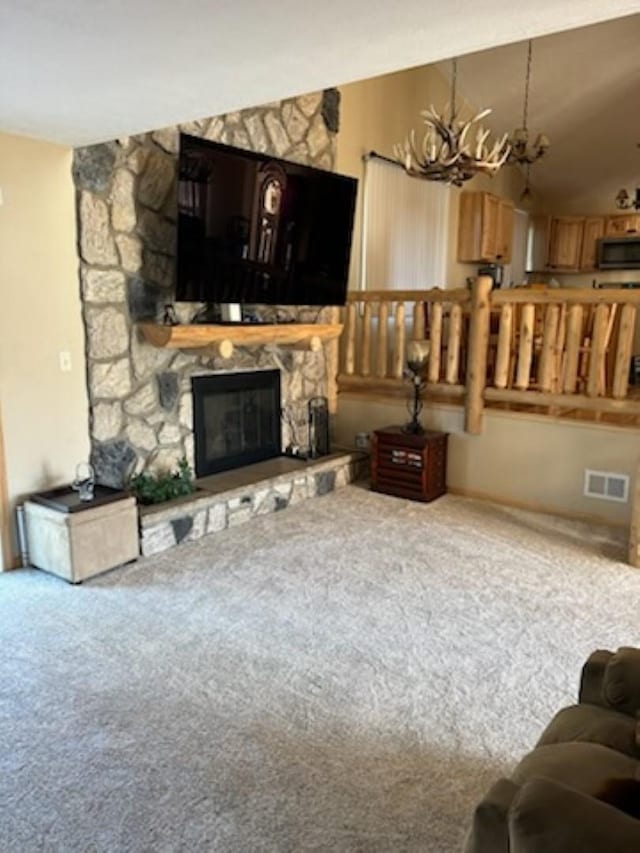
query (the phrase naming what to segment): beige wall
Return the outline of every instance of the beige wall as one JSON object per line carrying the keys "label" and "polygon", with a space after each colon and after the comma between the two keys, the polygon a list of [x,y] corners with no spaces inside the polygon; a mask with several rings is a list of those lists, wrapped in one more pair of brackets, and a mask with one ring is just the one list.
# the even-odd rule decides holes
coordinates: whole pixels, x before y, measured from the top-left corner
{"label": "beige wall", "polygon": [[[83,327],[81,322],[76,247],[74,192],[71,175],[71,149],[0,133],[0,184],[4,201],[0,209],[0,385],[9,496],[12,511],[16,501],[29,492],[72,480],[76,464],[87,459],[89,450]],[[60,372],[59,352],[70,352],[72,371]]]}
{"label": "beige wall", "polygon": [[401,142],[408,128],[418,121],[417,94],[422,77],[422,69],[399,72],[340,87],[341,105],[340,130],[337,141],[335,171],[358,178],[359,183],[349,283],[350,289],[358,289],[360,279],[362,212],[364,165],[363,156],[372,151],[385,156],[392,157],[394,143]]}
{"label": "beige wall", "polygon": [[[587,517],[607,523],[628,524],[631,505],[583,497],[584,468],[590,468],[626,474],[633,478],[640,454],[637,431],[571,421],[559,421],[543,417],[495,411],[486,411],[482,435],[474,436],[463,433],[463,407],[444,405],[426,405],[422,421],[431,428],[450,433],[448,459],[447,482],[450,488],[474,495],[553,513]],[[340,395],[336,438],[339,444],[353,447],[355,434],[407,421],[405,401],[361,402],[356,396]]]}
{"label": "beige wall", "polygon": [[[451,434],[449,464],[449,485],[459,490],[560,513],[581,514],[616,523],[627,523],[630,505],[605,502],[582,497],[584,467],[633,474],[640,454],[637,431],[551,419],[539,416],[490,411],[485,414],[484,432],[479,437],[464,434],[462,408],[449,406],[427,406],[426,422]],[[389,156],[394,142],[401,141],[409,128],[419,126],[419,110],[431,104],[443,104],[449,99],[449,87],[436,68],[429,67],[342,87],[341,131],[338,138],[337,169],[360,178],[363,174],[362,154],[372,149]],[[336,437],[343,444],[352,445],[357,432],[408,420],[404,401],[376,402],[340,394],[336,424]],[[447,286],[461,286],[478,269],[476,264],[459,264],[456,259],[459,189],[452,188],[452,195]],[[494,178],[478,177],[465,186],[470,189],[486,189],[517,202],[523,186],[523,175],[515,168],[505,168]],[[359,259],[356,255],[350,286],[357,287]],[[585,286],[584,277],[580,277],[577,286]]]}
{"label": "beige wall", "polygon": [[[385,156],[392,157],[394,144],[402,141],[413,127],[419,135],[423,125],[420,111],[432,104],[441,109],[450,99],[450,84],[435,66],[426,66],[347,85],[341,88],[341,121],[337,147],[336,170],[360,179],[349,286],[353,289],[359,287],[361,241],[362,203],[364,168],[363,155],[373,150]],[[460,287],[465,285],[467,277],[475,275],[478,264],[461,264],[456,260],[460,189],[451,186],[449,241],[446,280],[442,285],[448,287]],[[523,187],[523,177],[517,169],[504,168],[494,178],[479,176],[466,184],[464,189],[485,190],[517,201]],[[459,106],[462,117],[471,116],[476,107],[461,99]]]}

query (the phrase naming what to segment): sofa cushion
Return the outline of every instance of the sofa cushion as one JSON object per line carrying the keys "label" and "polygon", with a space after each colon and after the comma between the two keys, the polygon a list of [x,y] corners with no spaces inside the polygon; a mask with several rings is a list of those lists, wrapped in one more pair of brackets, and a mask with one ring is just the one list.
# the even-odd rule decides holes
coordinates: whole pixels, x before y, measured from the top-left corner
{"label": "sofa cushion", "polygon": [[606,667],[604,678],[603,693],[608,703],[617,710],[634,716],[640,708],[640,649],[621,647],[611,658]]}
{"label": "sofa cushion", "polygon": [[[536,778],[523,785],[514,801],[508,817],[511,853],[636,853],[640,848],[640,822],[609,805],[549,779]],[[485,848],[482,853],[490,853],[491,848]]]}
{"label": "sofa cushion", "polygon": [[522,759],[512,775],[513,782],[521,786],[534,777],[544,777],[568,786],[586,794],[596,797],[607,788],[610,779],[635,779],[638,767],[638,761],[622,753],[599,744],[584,742],[572,742],[539,746]]}
{"label": "sofa cushion", "polygon": [[475,809],[472,825],[469,831],[464,848],[465,853],[483,853],[483,851],[492,851],[492,853],[509,853],[508,824],[508,812],[514,798],[519,790],[518,786],[509,779],[501,779],[495,783]]}
{"label": "sofa cushion", "polygon": [[576,741],[596,743],[609,747],[633,758],[640,758],[640,749],[636,742],[636,720],[628,715],[596,705],[581,704],[567,707],[558,712],[551,721],[538,741],[539,746]]}

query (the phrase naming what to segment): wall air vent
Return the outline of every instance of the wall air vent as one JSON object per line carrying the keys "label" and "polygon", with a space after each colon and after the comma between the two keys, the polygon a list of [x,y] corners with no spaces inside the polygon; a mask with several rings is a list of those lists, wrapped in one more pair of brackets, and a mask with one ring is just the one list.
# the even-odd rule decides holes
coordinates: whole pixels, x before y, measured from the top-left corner
{"label": "wall air vent", "polygon": [[629,476],[624,474],[594,470],[590,469],[585,469],[584,486],[584,495],[588,497],[624,503],[628,502],[629,484]]}

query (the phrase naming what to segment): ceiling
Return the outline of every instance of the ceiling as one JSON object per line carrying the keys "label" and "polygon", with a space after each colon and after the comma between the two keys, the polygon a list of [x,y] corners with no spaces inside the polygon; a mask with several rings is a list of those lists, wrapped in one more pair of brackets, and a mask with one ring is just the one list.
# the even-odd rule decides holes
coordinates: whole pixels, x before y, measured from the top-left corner
{"label": "ceiling", "polygon": [[527,4],[515,4],[510,0],[455,0],[449,3],[433,0],[323,0],[317,3],[283,0],[270,5],[256,0],[63,0],[0,0],[0,129],[70,145],[82,145],[244,107],[431,62],[449,57],[638,12],[640,0],[540,0]]}
{"label": "ceiling", "polygon": [[[627,182],[630,191],[640,173],[640,111],[637,106],[640,95],[640,15],[629,17],[534,40],[529,110],[529,128],[532,135],[542,131],[550,137],[551,147],[543,159],[531,168],[531,182],[541,195],[587,201],[610,192],[612,201],[616,191]],[[491,126],[500,133],[521,126],[526,63],[526,41],[464,57],[458,64],[459,87],[466,97],[479,107],[492,106]],[[450,63],[440,63],[441,70],[450,76]]]}

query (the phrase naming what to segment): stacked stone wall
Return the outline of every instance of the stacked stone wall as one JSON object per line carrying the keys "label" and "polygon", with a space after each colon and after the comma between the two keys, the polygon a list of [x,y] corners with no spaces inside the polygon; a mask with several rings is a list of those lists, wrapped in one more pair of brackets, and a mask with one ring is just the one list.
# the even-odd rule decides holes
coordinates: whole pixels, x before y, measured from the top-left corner
{"label": "stacked stone wall", "polygon": [[[191,377],[194,373],[279,368],[282,376],[283,405],[289,414],[283,425],[283,441],[304,444],[307,400],[327,392],[325,353],[298,352],[274,346],[236,349],[229,361],[206,353],[157,349],[142,340],[137,323],[146,320],[160,321],[165,305],[174,301],[179,131],[326,169],[334,168],[339,99],[335,89],[222,116],[201,120],[75,150],[73,168],[77,199],[80,281],[85,329],[92,457],[99,481],[120,488],[134,471],[172,469],[183,455],[193,464]],[[300,321],[321,321],[327,318],[316,310],[300,309],[296,316]],[[184,303],[176,306],[180,322],[188,322],[198,306]]]}

